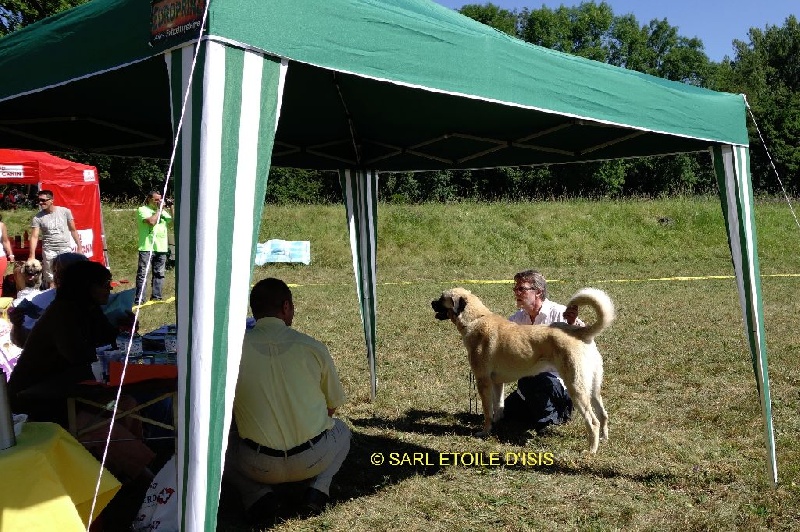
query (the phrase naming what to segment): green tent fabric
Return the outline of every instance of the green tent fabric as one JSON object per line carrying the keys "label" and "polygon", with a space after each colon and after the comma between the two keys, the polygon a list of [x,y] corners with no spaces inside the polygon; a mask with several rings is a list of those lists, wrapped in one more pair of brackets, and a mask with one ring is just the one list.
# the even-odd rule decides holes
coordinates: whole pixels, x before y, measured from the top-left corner
{"label": "green tent fabric", "polygon": [[750,176],[749,151],[746,147],[726,146],[716,146],[712,149],[715,171],[717,176],[720,196],[737,283],[740,302],[744,317],[745,333],[748,338],[764,422],[764,434],[768,455],[768,475],[773,484],[777,483],[777,462],[772,419],[765,330],[764,326],[760,276],[752,186]]}
{"label": "green tent fabric", "polygon": [[[179,494],[182,504],[181,525],[184,530],[214,530],[224,454],[258,226],[270,165],[340,170],[370,369],[371,396],[376,392],[375,314],[377,176],[383,171],[470,168],[561,163],[712,150],[764,418],[770,478],[777,481],[755,229],[753,220],[744,98],[664,80],[528,45],[425,0],[211,0],[207,8],[202,1],[95,0],[0,39],[0,145],[15,148],[171,157],[176,133],[179,365]],[[180,43],[159,37],[189,27]],[[159,18],[167,12],[184,17],[171,27]],[[235,253],[217,253],[221,244]]]}
{"label": "green tent fabric", "polygon": [[219,488],[240,358],[254,254],[262,211],[270,164],[269,155],[279,112],[279,88],[285,76],[286,64],[254,52],[211,43],[200,49],[193,75],[194,47],[187,46],[168,53],[165,58],[171,80],[174,124],[182,123],[179,140],[176,191],[178,214],[176,222],[178,318],[180,424],[178,442],[180,493],[182,505],[181,529],[194,530],[213,528],[218,504]]}
{"label": "green tent fabric", "polygon": [[[704,150],[712,142],[747,146],[749,137],[742,121],[745,106],[740,96],[709,91],[529,45],[426,0],[212,0],[209,9],[207,38],[291,60],[273,157],[275,165],[333,169],[358,166],[378,170],[465,168],[568,162]],[[6,73],[0,91],[0,145],[24,145],[38,149],[79,149],[89,142],[94,153],[169,156],[173,129],[165,117],[170,101],[162,96],[166,79],[158,44],[150,45],[151,5],[136,0],[95,0],[24,29],[0,41],[0,69]]]}
{"label": "green tent fabric", "polygon": [[345,194],[345,202],[357,288],[360,304],[360,310],[364,330],[370,376],[370,396],[373,401],[377,393],[377,378],[375,352],[376,342],[376,316],[375,309],[377,284],[376,280],[377,228],[377,173],[357,169],[340,171],[340,181]]}

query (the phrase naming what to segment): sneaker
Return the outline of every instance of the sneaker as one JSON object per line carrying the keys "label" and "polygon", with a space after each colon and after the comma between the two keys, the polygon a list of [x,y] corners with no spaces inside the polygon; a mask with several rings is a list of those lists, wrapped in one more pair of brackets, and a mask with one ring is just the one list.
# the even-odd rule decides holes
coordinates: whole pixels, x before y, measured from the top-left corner
{"label": "sneaker", "polygon": [[245,512],[245,516],[250,525],[257,526],[263,526],[275,524],[281,505],[278,496],[273,492],[269,492],[262,497],[249,508]]}
{"label": "sneaker", "polygon": [[321,514],[325,509],[329,500],[329,496],[321,491],[314,488],[309,488],[306,492],[305,501],[302,511],[302,515],[308,517]]}

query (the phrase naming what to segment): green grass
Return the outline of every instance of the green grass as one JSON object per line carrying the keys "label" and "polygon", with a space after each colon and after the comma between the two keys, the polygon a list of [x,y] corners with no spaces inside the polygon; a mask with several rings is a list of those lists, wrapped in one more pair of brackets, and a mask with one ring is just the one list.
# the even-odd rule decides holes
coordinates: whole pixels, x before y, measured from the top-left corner
{"label": "green grass", "polygon": [[[785,202],[762,202],[756,207],[780,484],[775,490],[767,483],[763,424],[734,281],[731,277],[689,280],[667,278],[733,275],[718,199],[712,198],[649,201],[575,201],[507,204],[381,205],[378,212],[378,398],[370,403],[367,368],[343,206],[266,206],[259,239],[311,240],[312,265],[269,265],[254,269],[254,280],[273,275],[293,283],[297,312],[295,326],[329,345],[350,400],[338,413],[355,432],[351,452],[332,489],[334,505],[320,517],[283,522],[276,530],[583,530],[668,530],[793,529],[800,527],[800,368],[797,363],[800,335],[794,323],[800,312],[796,296],[800,282],[800,232]],[[582,424],[575,420],[544,435],[503,433],[484,441],[470,435],[479,428],[481,415],[469,411],[468,369],[463,346],[453,325],[435,320],[429,303],[445,288],[464,284],[502,315],[515,310],[509,284],[514,272],[533,266],[549,277],[551,298],[562,302],[583,285],[606,289],[618,308],[617,322],[597,340],[605,361],[604,397],[610,416],[610,439],[593,458],[584,454],[585,438]],[[435,463],[440,453],[552,452],[554,465],[462,466],[370,464],[373,453],[425,453]],[[133,211],[105,210],[105,219],[114,279],[133,279],[136,263]],[[174,318],[172,305],[155,305],[141,310],[143,331]],[[235,505],[223,504],[221,530],[245,530],[231,510]],[[12,232],[26,224],[30,213],[15,212],[5,218]],[[166,294],[174,288],[171,271]]]}

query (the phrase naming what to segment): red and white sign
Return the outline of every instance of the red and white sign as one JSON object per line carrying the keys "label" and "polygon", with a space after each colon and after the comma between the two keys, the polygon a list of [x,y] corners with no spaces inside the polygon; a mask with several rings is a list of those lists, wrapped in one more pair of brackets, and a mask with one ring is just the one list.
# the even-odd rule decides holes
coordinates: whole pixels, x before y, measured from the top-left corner
{"label": "red and white sign", "polygon": [[0,179],[19,179],[24,177],[24,169],[22,165],[4,165],[0,164]]}
{"label": "red and white sign", "polygon": [[[91,228],[87,229],[77,229],[82,242],[82,250],[79,252],[83,254],[88,258],[92,259],[94,252],[94,231]],[[73,238],[71,249],[72,252],[77,252],[77,246]]]}

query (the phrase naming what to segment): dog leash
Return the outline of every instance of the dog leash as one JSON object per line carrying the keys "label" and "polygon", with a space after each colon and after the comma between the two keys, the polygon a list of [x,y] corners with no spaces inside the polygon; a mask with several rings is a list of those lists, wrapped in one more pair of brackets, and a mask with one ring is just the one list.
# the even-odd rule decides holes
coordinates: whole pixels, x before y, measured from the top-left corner
{"label": "dog leash", "polygon": [[[482,412],[478,408],[478,399],[476,383],[474,375],[471,370],[469,373],[468,388],[469,414]],[[513,383],[506,383],[506,387],[510,394],[517,390],[517,382]],[[474,405],[474,411],[472,410]]]}
{"label": "dog leash", "polygon": [[478,404],[476,383],[474,375],[471,370],[469,373],[468,395],[469,401],[469,414],[473,414],[473,404],[475,408],[474,412],[477,413],[478,411]]}

